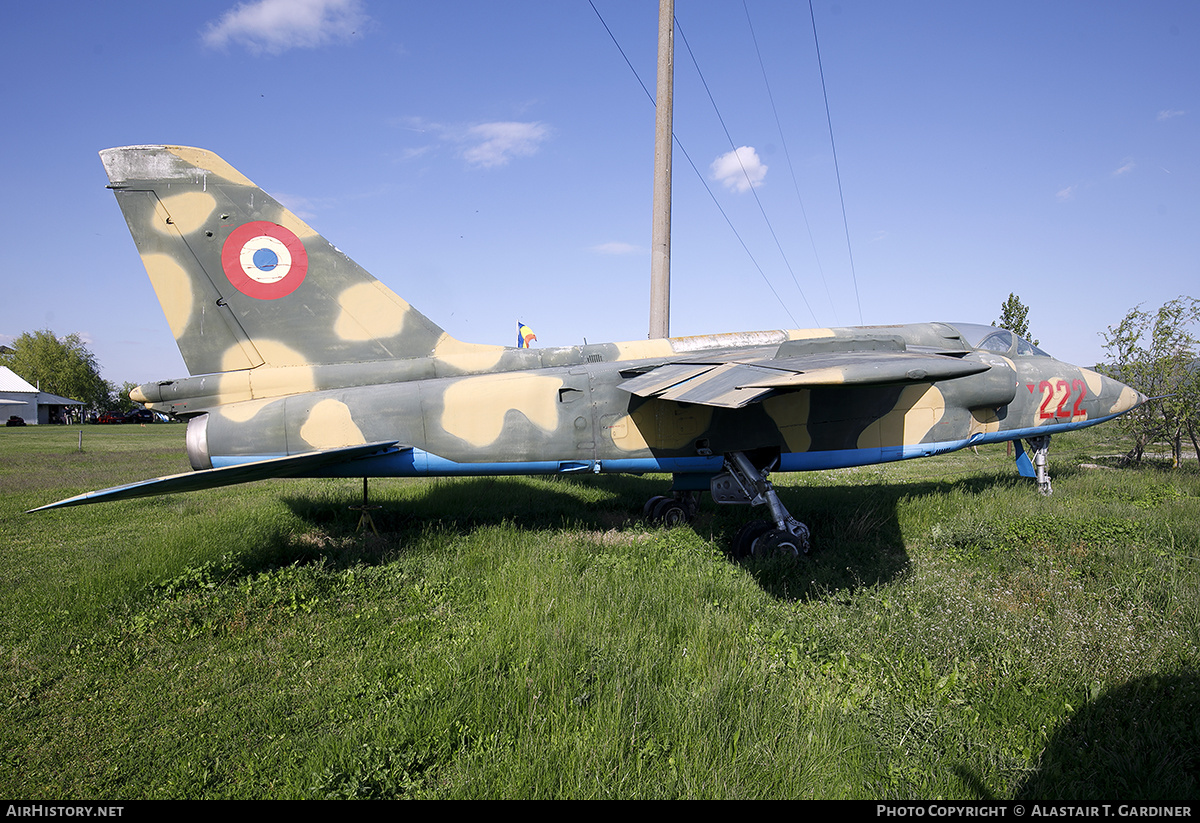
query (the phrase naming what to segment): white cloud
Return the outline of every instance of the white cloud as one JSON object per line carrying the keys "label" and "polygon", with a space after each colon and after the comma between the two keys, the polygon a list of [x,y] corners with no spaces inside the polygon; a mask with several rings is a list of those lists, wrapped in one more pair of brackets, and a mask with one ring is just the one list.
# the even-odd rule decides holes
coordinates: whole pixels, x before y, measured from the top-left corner
{"label": "white cloud", "polygon": [[456,144],[458,154],[472,166],[488,168],[505,165],[515,157],[531,156],[539,151],[541,144],[551,136],[554,130],[541,122],[522,122],[508,121],[483,123],[469,126],[436,122],[419,117],[392,118],[389,123],[396,128],[419,135],[429,135],[425,139],[431,141],[405,149],[400,156],[401,160],[412,160],[432,153],[438,143]]}
{"label": "white cloud", "polygon": [[599,254],[618,255],[635,254],[644,251],[641,247],[629,243],[618,241],[614,241],[592,246],[590,250]]}
{"label": "white cloud", "polygon": [[528,156],[536,153],[542,141],[549,137],[550,129],[541,123],[503,122],[494,122],[471,126],[462,138],[471,145],[463,151],[462,156],[472,165],[488,168],[507,164],[513,157]]}
{"label": "white cloud", "polygon": [[1165,121],[1184,115],[1186,111],[1180,110],[1160,110],[1157,115],[1157,121]]}
{"label": "white cloud", "polygon": [[745,192],[761,184],[768,169],[761,161],[753,147],[743,146],[718,157],[711,165],[713,179],[722,183],[732,191]]}
{"label": "white cloud", "polygon": [[1123,175],[1133,170],[1136,164],[1133,160],[1127,160],[1118,168],[1112,172],[1113,176],[1118,176]]}
{"label": "white cloud", "polygon": [[1056,194],[1057,199],[1061,201],[1066,201],[1072,199],[1077,188],[1076,186],[1072,185],[1059,190]]}
{"label": "white cloud", "polygon": [[360,0],[258,0],[257,2],[241,3],[206,28],[201,37],[207,46],[219,48],[234,42],[256,53],[279,54],[291,48],[312,48],[335,42],[344,42],[356,36],[367,20]]}

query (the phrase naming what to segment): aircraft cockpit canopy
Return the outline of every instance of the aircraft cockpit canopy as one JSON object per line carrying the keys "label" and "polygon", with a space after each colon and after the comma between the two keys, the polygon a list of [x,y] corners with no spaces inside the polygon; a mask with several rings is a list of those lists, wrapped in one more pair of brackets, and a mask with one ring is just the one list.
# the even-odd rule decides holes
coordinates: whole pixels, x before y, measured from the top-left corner
{"label": "aircraft cockpit canopy", "polygon": [[1028,341],[1006,329],[978,324],[956,324],[956,328],[966,343],[976,350],[993,352],[1006,355],[1051,357],[1050,355]]}

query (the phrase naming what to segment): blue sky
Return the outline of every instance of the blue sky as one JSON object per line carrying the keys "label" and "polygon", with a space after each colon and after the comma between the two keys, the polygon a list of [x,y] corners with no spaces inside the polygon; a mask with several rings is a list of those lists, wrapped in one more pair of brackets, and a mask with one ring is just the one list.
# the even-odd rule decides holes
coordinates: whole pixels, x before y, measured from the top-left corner
{"label": "blue sky", "polygon": [[[319,0],[166,3],[5,4],[0,35],[5,193],[0,206],[9,239],[0,255],[0,342],[41,327],[85,337],[109,380],[143,382],[187,374],[103,174],[97,151],[114,146],[157,142],[214,150],[457,338],[512,345],[520,318],[546,346],[645,338],[647,326],[654,109],[596,12],[648,87],[654,88],[657,4],[646,0],[564,0],[447,3]],[[1200,4],[1192,2],[827,2],[813,3],[844,200],[845,226],[807,3],[677,0],[676,17],[692,54],[677,35],[675,133],[700,174],[675,147],[671,334],[934,320],[992,322],[1010,291],[1029,304],[1031,332],[1057,358],[1089,365],[1102,356],[1100,333],[1139,302],[1151,309],[1180,294],[1200,296]],[[720,173],[734,150],[747,162],[756,185]]]}

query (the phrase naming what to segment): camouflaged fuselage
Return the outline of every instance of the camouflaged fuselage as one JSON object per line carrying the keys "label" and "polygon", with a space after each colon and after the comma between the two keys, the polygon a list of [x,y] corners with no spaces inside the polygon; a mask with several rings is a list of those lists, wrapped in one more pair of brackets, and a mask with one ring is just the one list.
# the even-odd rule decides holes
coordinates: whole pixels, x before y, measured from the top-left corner
{"label": "camouflaged fuselage", "polygon": [[[778,470],[803,470],[859,465],[932,455],[974,444],[1051,434],[1105,420],[1139,403],[1139,395],[1108,377],[1040,355],[1008,356],[990,352],[961,353],[963,346],[947,339],[947,356],[987,366],[986,371],[937,382],[910,381],[890,384],[827,384],[779,393],[738,408],[637,396],[622,388],[631,374],[700,356],[763,362],[780,346],[733,347],[734,340],[715,337],[702,341],[715,348],[697,349],[687,340],[510,351],[485,372],[440,376],[434,359],[309,367],[304,379],[310,390],[273,396],[274,387],[255,395],[252,372],[245,375],[244,399],[188,393],[213,378],[198,378],[145,387],[152,408],[191,417],[205,444],[192,452],[196,469],[372,442],[395,441],[407,447],[400,452],[321,470],[318,474],[379,475],[546,473],[582,471],[656,471],[709,474],[719,470],[725,452],[764,450],[782,455]],[[929,324],[905,327],[823,330],[831,340],[882,331],[903,336],[936,330],[950,333],[952,326]],[[786,332],[770,332],[756,337],[787,340]],[[653,347],[663,351],[658,357],[639,357]],[[228,390],[228,374],[217,381]]]}

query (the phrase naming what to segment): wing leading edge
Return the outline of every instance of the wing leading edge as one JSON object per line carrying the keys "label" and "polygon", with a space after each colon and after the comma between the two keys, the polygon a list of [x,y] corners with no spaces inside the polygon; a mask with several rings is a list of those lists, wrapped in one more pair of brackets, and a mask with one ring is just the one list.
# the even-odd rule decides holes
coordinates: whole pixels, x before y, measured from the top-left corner
{"label": "wing leading edge", "polygon": [[725,362],[694,360],[670,362],[625,381],[618,387],[637,396],[726,408],[741,408],[772,393],[823,386],[872,385],[925,382],[963,377],[989,370],[988,364],[943,354],[883,351],[831,352]]}
{"label": "wing leading edge", "polygon": [[33,509],[29,513],[64,507],[212,488],[271,478],[294,477],[323,466],[347,462],[394,450],[408,449],[393,440],[305,453],[236,465],[190,472],[137,482],[86,493]]}

